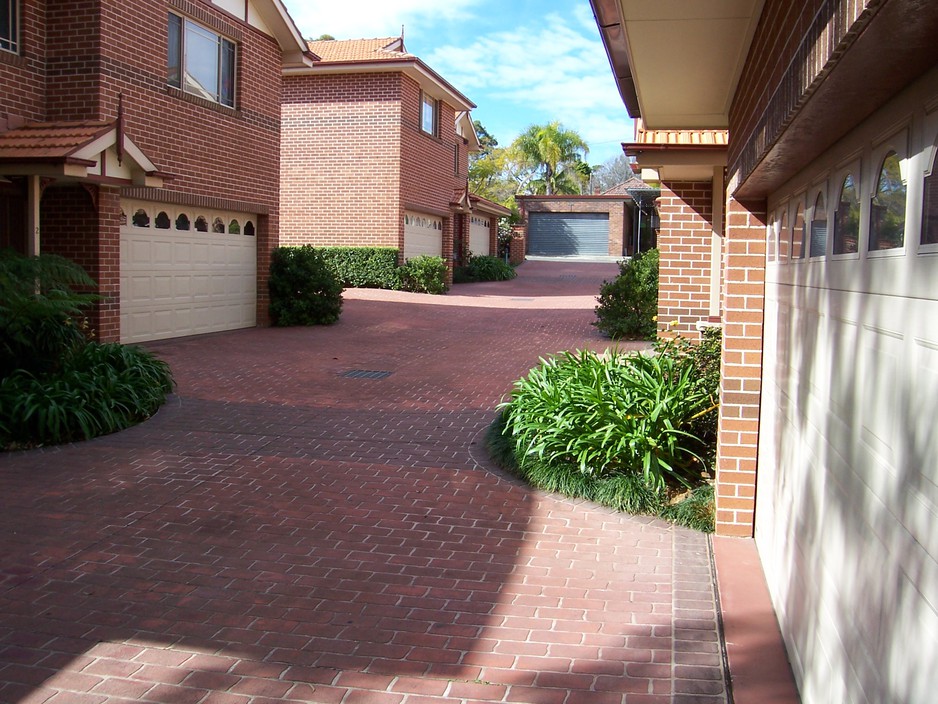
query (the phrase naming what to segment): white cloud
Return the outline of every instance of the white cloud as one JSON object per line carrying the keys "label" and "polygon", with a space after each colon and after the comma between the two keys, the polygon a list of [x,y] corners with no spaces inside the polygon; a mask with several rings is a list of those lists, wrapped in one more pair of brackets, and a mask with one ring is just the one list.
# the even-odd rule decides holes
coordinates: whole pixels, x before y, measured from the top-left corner
{"label": "white cloud", "polygon": [[465,18],[467,9],[476,4],[478,0],[395,0],[356,0],[352,2],[337,2],[333,0],[285,0],[285,4],[303,36],[317,37],[323,34],[329,34],[341,39],[399,36],[403,24],[407,33],[438,22]]}
{"label": "white cloud", "polygon": [[567,128],[575,130],[591,145],[590,161],[600,162],[621,152],[619,143],[632,137],[632,126],[616,88],[606,55],[593,19],[588,10],[578,9],[570,17],[550,13],[535,23],[477,37],[465,47],[440,47],[424,57],[431,66],[479,104],[476,114],[502,144],[507,144],[528,125],[558,120]]}

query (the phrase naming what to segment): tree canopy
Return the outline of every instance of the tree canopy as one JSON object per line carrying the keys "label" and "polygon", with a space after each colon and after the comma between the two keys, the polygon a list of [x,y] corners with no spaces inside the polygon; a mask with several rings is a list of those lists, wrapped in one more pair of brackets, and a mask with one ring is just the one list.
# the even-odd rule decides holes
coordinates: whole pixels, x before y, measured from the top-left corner
{"label": "tree canopy", "polygon": [[591,169],[585,161],[589,151],[587,144],[577,132],[565,128],[557,121],[544,125],[532,125],[511,144],[516,160],[529,171],[529,178],[526,185],[535,194],[570,194],[581,193],[588,180]]}

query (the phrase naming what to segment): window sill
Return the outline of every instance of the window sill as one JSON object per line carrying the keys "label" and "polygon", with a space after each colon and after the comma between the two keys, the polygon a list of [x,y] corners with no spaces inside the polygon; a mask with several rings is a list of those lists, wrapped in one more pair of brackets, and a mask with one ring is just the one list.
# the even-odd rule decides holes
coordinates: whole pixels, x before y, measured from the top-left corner
{"label": "window sill", "polygon": [[229,107],[216,102],[199,97],[172,86],[167,86],[167,94],[184,101],[233,117],[239,117],[241,113],[238,109]]}
{"label": "window sill", "polygon": [[5,49],[0,49],[0,63],[21,67],[25,67],[27,64],[25,57],[18,53],[11,52]]}

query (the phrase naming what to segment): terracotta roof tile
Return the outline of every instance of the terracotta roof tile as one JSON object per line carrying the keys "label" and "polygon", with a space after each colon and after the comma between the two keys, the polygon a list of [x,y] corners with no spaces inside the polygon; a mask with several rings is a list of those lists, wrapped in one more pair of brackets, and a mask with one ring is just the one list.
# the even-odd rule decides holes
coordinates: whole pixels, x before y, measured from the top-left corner
{"label": "terracotta roof tile", "polygon": [[727,142],[727,131],[723,130],[651,130],[642,128],[637,130],[636,143],[643,144],[692,145],[716,145],[725,146]]}
{"label": "terracotta roof tile", "polygon": [[641,178],[633,177],[626,181],[615,186],[601,193],[601,195],[628,195],[628,189],[637,189],[650,188]]}
{"label": "terracotta roof tile", "polygon": [[321,58],[322,63],[392,61],[413,57],[406,50],[400,37],[342,40],[322,40],[308,42],[309,50]]}
{"label": "terracotta roof tile", "polygon": [[115,123],[97,122],[59,122],[29,123],[21,127],[0,133],[0,158],[7,161],[16,160],[45,159],[64,159],[102,134],[113,128]]}

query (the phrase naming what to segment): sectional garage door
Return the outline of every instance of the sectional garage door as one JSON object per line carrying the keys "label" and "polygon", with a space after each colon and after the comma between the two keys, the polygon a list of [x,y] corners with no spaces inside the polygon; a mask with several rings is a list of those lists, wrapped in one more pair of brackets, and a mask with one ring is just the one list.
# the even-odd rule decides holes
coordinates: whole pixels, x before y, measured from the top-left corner
{"label": "sectional garage door", "polygon": [[404,216],[404,260],[420,256],[431,256],[442,257],[442,251],[443,219],[436,216],[407,211]]}
{"label": "sectional garage door", "polygon": [[474,255],[490,255],[490,220],[484,217],[473,215],[470,220],[469,251]]}
{"label": "sectional garage door", "polygon": [[122,201],[121,251],[121,341],[136,342],[251,327],[256,323],[256,215],[246,213],[213,211],[164,204]]}
{"label": "sectional garage door", "polygon": [[609,256],[609,219],[607,213],[529,213],[527,254],[546,256],[569,256],[582,255]]}

